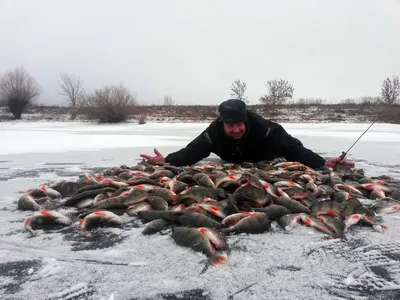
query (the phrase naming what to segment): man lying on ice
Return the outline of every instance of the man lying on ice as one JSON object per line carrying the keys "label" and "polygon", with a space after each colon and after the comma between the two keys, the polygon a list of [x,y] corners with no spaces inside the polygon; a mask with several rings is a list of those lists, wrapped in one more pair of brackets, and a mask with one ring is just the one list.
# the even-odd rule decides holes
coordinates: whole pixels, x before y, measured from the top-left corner
{"label": "man lying on ice", "polygon": [[140,156],[152,162],[165,162],[175,166],[183,166],[195,164],[213,153],[219,156],[222,160],[232,163],[271,161],[278,157],[283,157],[288,161],[297,161],[309,167],[316,169],[324,166],[333,167],[339,163],[349,167],[354,167],[354,163],[338,158],[330,158],[327,161],[317,154],[303,146],[302,142],[288,134],[281,125],[266,119],[258,114],[247,109],[244,101],[234,99],[230,99],[221,103],[218,110],[220,115],[198,136],[185,147],[164,157],[157,149],[154,148],[155,156],[141,154]]}

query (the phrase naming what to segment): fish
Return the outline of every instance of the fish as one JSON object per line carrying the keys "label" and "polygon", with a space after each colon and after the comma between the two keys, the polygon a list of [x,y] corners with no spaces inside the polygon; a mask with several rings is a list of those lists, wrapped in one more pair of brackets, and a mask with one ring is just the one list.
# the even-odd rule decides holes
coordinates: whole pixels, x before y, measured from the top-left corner
{"label": "fish", "polygon": [[101,210],[97,210],[86,216],[79,222],[78,226],[81,230],[81,232],[86,232],[93,229],[100,227],[120,227],[124,222],[122,218],[114,213],[109,211]]}
{"label": "fish", "polygon": [[170,179],[165,182],[165,187],[167,188],[176,194],[178,194],[188,188],[188,184],[180,181],[175,178],[171,179]]}
{"label": "fish", "polygon": [[[231,236],[237,234],[256,234],[271,231],[271,223],[277,223],[284,231],[288,231],[299,225],[311,226],[333,238],[339,238],[346,242],[346,232],[352,226],[368,230],[382,231],[388,228],[384,223],[384,214],[398,212],[400,201],[400,181],[390,176],[367,177],[362,170],[338,167],[333,168],[325,167],[315,170],[297,162],[281,158],[270,161],[234,163],[198,163],[187,166],[174,166],[164,162],[150,162],[143,160],[134,166],[120,165],[108,167],[103,172],[78,174],[78,180],[64,180],[48,181],[21,192],[17,204],[18,210],[31,210],[34,214],[40,211],[50,211],[60,213],[73,221],[79,218],[78,227],[83,233],[92,229],[109,226],[122,228],[125,220],[138,220],[144,236],[159,233],[171,235],[173,227],[188,228],[187,233],[195,230],[204,237],[202,241],[209,244],[212,251],[226,249]],[[39,213],[32,221],[27,221],[27,231],[36,226],[35,222],[45,218],[52,219]],[[67,208],[68,214],[63,213],[63,208]],[[50,226],[58,224],[54,222],[48,222]]]}
{"label": "fish", "polygon": [[218,232],[218,231],[211,228],[203,227],[199,227],[198,230],[207,237],[210,241],[215,247],[216,249],[221,250],[226,250],[228,247],[227,239],[226,236],[223,235]]}
{"label": "fish", "polygon": [[213,189],[216,189],[215,183],[212,180],[208,175],[202,173],[198,173],[193,176],[194,179],[197,180],[198,185],[199,185]]}
{"label": "fish", "polygon": [[69,181],[65,180],[59,180],[58,182],[52,183],[48,185],[49,187],[55,190],[60,193],[62,198],[68,197],[72,197],[73,195],[77,193],[77,192],[81,187],[81,185],[76,182]]}
{"label": "fish", "polygon": [[360,222],[361,218],[362,220],[364,216],[363,214],[352,214],[350,215],[345,217],[344,223],[345,225],[345,230],[343,231],[346,231],[352,226]]}
{"label": "fish", "polygon": [[179,194],[179,201],[192,200],[198,203],[203,202],[204,197],[205,198],[210,198],[216,200],[218,199],[218,190],[211,188],[206,187],[197,185],[195,185],[188,188]]}
{"label": "fish", "polygon": [[219,229],[223,227],[222,226],[221,222],[219,222],[211,218],[199,213],[194,213],[182,212],[184,213],[180,215],[177,220],[182,226],[199,227],[206,227]]}
{"label": "fish", "polygon": [[378,200],[377,199],[371,207],[371,211],[372,210],[379,214],[387,214],[399,211],[400,209],[400,201],[395,200],[391,198],[386,198],[386,197]]}
{"label": "fish", "polygon": [[176,227],[172,229],[172,238],[178,245],[188,247],[195,251],[203,253],[209,258],[209,262],[214,266],[216,266],[227,262],[226,256],[216,254],[215,250],[207,236],[204,229],[201,228]]}
{"label": "fish", "polygon": [[347,239],[344,233],[345,229],[345,224],[342,219],[336,216],[324,214],[322,214],[317,216],[317,218],[323,222],[332,232],[332,237],[335,238],[339,238],[344,240],[348,240]]}
{"label": "fish", "polygon": [[138,213],[136,212],[142,211],[146,211],[153,210],[152,206],[147,202],[141,202],[136,204],[128,206],[127,210],[127,214],[130,216],[133,216]]}
{"label": "fish", "polygon": [[288,231],[292,230],[295,226],[299,225],[301,220],[301,214],[297,213],[295,214],[290,213],[283,215],[277,219],[277,221],[279,225],[283,230]]}
{"label": "fish", "polygon": [[[259,205],[264,206],[272,202],[272,197],[266,193],[263,189],[258,188],[254,186],[249,183],[245,183],[236,189],[236,190],[233,194],[234,197],[236,197],[236,201],[240,200],[239,199],[250,201],[254,203],[258,203]],[[237,198],[236,196],[237,194],[241,195]]]}
{"label": "fish", "polygon": [[239,222],[240,220],[250,216],[254,216],[257,214],[254,212],[239,212],[230,215],[223,219],[221,222],[223,226],[228,227],[233,226],[234,224]]}
{"label": "fish", "polygon": [[311,192],[304,189],[305,188],[300,188],[296,186],[292,187],[291,187],[285,190],[285,192],[291,199],[296,200],[300,200],[308,198],[313,197],[312,193]]}
{"label": "fish", "polygon": [[328,201],[324,201],[318,202],[313,205],[312,206],[310,210],[310,214],[317,217],[321,215],[341,216],[341,205],[337,202],[333,200],[326,200]]}
{"label": "fish", "polygon": [[77,214],[79,215],[79,219],[81,219],[90,214],[96,211],[100,210],[104,211],[105,210],[110,211],[120,216],[127,212],[127,205],[126,205],[122,203],[115,203],[113,204],[106,204],[102,206],[98,207],[86,208],[78,211]]}
{"label": "fish", "polygon": [[342,213],[341,211],[342,216],[346,217],[351,215],[355,214],[357,209],[362,206],[361,202],[356,198],[349,198],[344,204],[342,208]]}
{"label": "fish", "polygon": [[160,219],[156,219],[147,223],[144,228],[142,232],[143,235],[147,235],[154,234],[163,230],[167,229],[169,225],[168,222],[161,218]]}
{"label": "fish", "polygon": [[103,194],[109,191],[115,192],[117,190],[114,188],[106,187],[102,187],[104,188],[86,190],[80,193],[78,193],[65,201],[59,206],[71,207],[76,205],[81,200],[88,199],[86,198],[96,197],[98,194],[103,193]]}
{"label": "fish", "polygon": [[42,227],[44,225],[58,225],[67,226],[71,224],[72,220],[68,217],[60,212],[48,210],[41,210],[34,213],[30,216],[26,218],[23,224],[25,229],[30,232],[32,237],[38,236],[34,229]]}
{"label": "fish", "polygon": [[305,213],[309,214],[310,213],[310,209],[299,202],[290,198],[286,196],[281,196],[274,200],[274,203],[285,207],[291,212],[294,213]]}
{"label": "fish", "polygon": [[168,210],[168,202],[162,198],[158,196],[150,196],[148,199],[149,204],[151,205],[152,209],[157,210]]}
{"label": "fish", "polygon": [[262,233],[270,230],[271,226],[271,221],[268,216],[268,215],[262,212],[255,212],[249,214],[245,217],[239,220],[238,222],[231,225],[229,227],[220,229],[220,232],[224,234],[235,233],[249,233],[253,234]]}
{"label": "fish", "polygon": [[179,218],[179,217],[183,215],[184,211],[166,211],[146,210],[148,211],[142,210],[144,211],[138,211],[135,215],[141,219],[148,221],[152,221],[156,219],[162,218],[166,220],[171,222],[173,224],[177,222]]}
{"label": "fish", "polygon": [[156,170],[156,171],[149,175],[148,178],[153,179],[159,179],[161,177],[167,177],[171,178],[175,177],[175,173],[169,170]]}
{"label": "fish", "polygon": [[222,208],[216,205],[205,203],[206,204],[200,203],[194,205],[191,207],[196,207],[204,210],[222,219],[226,217],[226,214]]}
{"label": "fish", "polygon": [[301,220],[306,226],[310,226],[315,228],[322,232],[326,233],[331,236],[336,236],[335,232],[332,231],[326,224],[316,217],[310,216],[305,214],[301,214],[300,216]]}
{"label": "fish", "polygon": [[266,213],[271,220],[277,220],[282,216],[290,213],[289,209],[284,206],[280,205],[273,204],[266,207],[260,208],[254,208],[254,211],[257,212],[261,212]]}
{"label": "fish", "polygon": [[180,194],[177,194],[170,190],[168,189],[158,187],[149,191],[148,190],[148,195],[151,196],[157,196],[162,198],[170,205],[176,205],[180,198]]}
{"label": "fish", "polygon": [[315,197],[320,197],[331,196],[335,191],[331,186],[327,185],[319,185],[317,188],[317,189],[314,194]]}
{"label": "fish", "polygon": [[350,193],[345,191],[337,191],[331,195],[332,200],[333,200],[339,203],[343,203],[344,202],[350,198]]}
{"label": "fish", "polygon": [[162,185],[160,182],[153,179],[151,179],[148,177],[141,176],[137,177],[135,176],[136,177],[131,177],[125,181],[129,184],[129,186],[145,185],[149,185],[153,186],[162,187]]}
{"label": "fish", "polygon": [[32,211],[40,210],[41,208],[41,207],[29,193],[25,193],[20,197],[18,201],[17,208],[20,210],[34,210]]}

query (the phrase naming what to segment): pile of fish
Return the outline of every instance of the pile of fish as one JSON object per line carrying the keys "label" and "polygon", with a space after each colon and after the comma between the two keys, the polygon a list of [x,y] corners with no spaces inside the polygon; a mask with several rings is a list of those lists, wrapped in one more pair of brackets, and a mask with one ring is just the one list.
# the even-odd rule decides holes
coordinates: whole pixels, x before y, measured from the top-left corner
{"label": "pile of fish", "polygon": [[387,228],[382,222],[382,215],[398,211],[400,207],[400,182],[389,176],[365,177],[363,170],[344,167],[312,169],[300,163],[279,159],[254,163],[230,164],[207,163],[183,167],[178,167],[167,164],[152,164],[143,160],[133,167],[122,165],[109,168],[97,174],[85,172],[75,181],[62,180],[51,182],[26,191],[18,200],[18,209],[36,211],[24,220],[24,226],[33,236],[37,235],[36,230],[48,225],[75,226],[84,234],[99,227],[124,227],[124,218],[137,218],[144,222],[142,234],[155,234],[168,229],[176,244],[204,253],[214,266],[228,260],[225,256],[217,254],[217,250],[225,250],[228,246],[228,235],[244,233],[253,234],[271,231],[273,221],[286,232],[298,225],[309,226],[332,237],[347,241],[346,234],[350,226],[363,226],[379,232]]}

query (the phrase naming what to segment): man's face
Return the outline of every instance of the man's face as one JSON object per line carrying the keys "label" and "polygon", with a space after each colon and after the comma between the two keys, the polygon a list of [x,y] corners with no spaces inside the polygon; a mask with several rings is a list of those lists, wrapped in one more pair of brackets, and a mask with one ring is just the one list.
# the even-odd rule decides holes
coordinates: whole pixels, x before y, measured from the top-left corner
{"label": "man's face", "polygon": [[224,129],[226,134],[231,137],[235,139],[239,139],[240,138],[245,134],[246,128],[246,127],[243,121],[239,123],[230,124],[224,123]]}

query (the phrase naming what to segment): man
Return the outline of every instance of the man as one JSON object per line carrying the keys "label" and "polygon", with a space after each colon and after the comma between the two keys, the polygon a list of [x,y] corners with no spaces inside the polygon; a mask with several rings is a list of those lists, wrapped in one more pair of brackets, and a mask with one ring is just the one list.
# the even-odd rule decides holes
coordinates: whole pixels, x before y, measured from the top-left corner
{"label": "man", "polygon": [[300,141],[287,133],[282,126],[266,119],[256,113],[246,109],[246,105],[242,100],[230,99],[221,103],[218,109],[220,116],[215,120],[198,136],[185,147],[164,157],[157,149],[154,148],[155,156],[141,154],[140,156],[153,162],[166,162],[176,166],[182,166],[194,164],[214,153],[222,159],[231,163],[252,162],[256,162],[264,160],[268,161],[278,157],[283,157],[289,161],[297,161],[312,168],[319,168],[323,166],[333,167],[337,164],[340,163],[350,167],[354,167],[354,163],[336,158],[331,158],[326,161],[319,155],[304,147]]}

